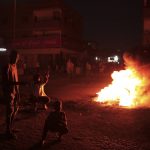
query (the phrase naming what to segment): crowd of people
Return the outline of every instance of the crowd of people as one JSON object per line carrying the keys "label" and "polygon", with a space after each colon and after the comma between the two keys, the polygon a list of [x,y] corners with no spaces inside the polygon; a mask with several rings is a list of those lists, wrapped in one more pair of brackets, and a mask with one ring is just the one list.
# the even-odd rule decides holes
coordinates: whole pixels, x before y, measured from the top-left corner
{"label": "crowd of people", "polygon": [[105,61],[92,60],[91,58],[83,59],[84,60],[77,58],[79,59],[72,57],[67,57],[69,58],[62,59],[60,62],[56,60],[51,61],[48,63],[44,62],[46,63],[43,65],[41,65],[38,61],[37,64],[39,64],[35,66],[31,68],[32,67],[29,67],[25,64],[24,63],[18,67],[18,72],[20,75],[24,75],[31,74],[38,70],[43,72],[48,70],[50,72],[51,76],[51,78],[57,78],[58,76],[71,78],[76,77],[82,77],[82,76],[86,77],[90,77],[93,75],[98,74],[96,75],[101,75],[104,73],[113,72],[111,71],[120,69],[121,65],[116,63],[109,63]]}

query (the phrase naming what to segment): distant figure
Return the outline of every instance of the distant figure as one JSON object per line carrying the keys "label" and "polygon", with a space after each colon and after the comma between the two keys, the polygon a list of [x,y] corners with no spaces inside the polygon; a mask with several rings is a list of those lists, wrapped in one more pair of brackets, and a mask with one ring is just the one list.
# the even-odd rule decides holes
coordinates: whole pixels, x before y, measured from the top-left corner
{"label": "distant figure", "polygon": [[68,59],[67,64],[66,68],[67,66],[66,70],[67,68],[67,73],[69,76],[70,77],[74,76],[73,75],[74,67],[73,61],[72,63],[71,59]]}
{"label": "distant figure", "polygon": [[88,62],[86,62],[86,75],[89,76],[91,72],[91,70],[92,68],[90,63]]}
{"label": "distant figure", "polygon": [[81,65],[79,61],[77,62],[76,63],[75,68],[75,72],[77,76],[80,76],[81,74]]}
{"label": "distant figure", "polygon": [[76,66],[75,71],[77,76],[80,76],[81,74],[81,70],[80,66]]}
{"label": "distant figure", "polygon": [[40,65],[38,61],[36,61],[35,65],[35,69],[38,73],[40,69]]}
{"label": "distant figure", "polygon": [[7,65],[3,68],[2,73],[2,84],[4,97],[5,101],[6,109],[6,133],[8,138],[16,138],[16,135],[12,132],[14,132],[13,125],[14,119],[17,113],[19,107],[18,104],[20,100],[19,91],[18,73],[17,69],[17,65],[16,65],[19,59],[19,55],[17,51],[13,50],[12,50],[9,55],[9,61]]}
{"label": "distant figure", "polygon": [[38,107],[38,104],[42,104],[43,105],[45,110],[49,109],[48,108],[47,105],[50,101],[50,99],[46,94],[44,90],[45,85],[48,83],[49,75],[49,73],[46,73],[43,80],[42,79],[40,74],[35,74],[33,78],[33,82],[32,89],[33,87],[32,99],[34,102],[35,106],[34,110],[37,111]]}
{"label": "distant figure", "polygon": [[43,131],[41,144],[44,144],[45,142],[46,137],[48,133],[48,131],[50,131],[56,133],[57,139],[58,141],[62,141],[61,140],[62,135],[68,133],[67,122],[66,115],[64,111],[62,111],[62,102],[60,101],[55,101],[53,105],[54,106],[54,110],[52,111],[50,111],[50,112],[47,118],[46,118]]}
{"label": "distant figure", "polygon": [[104,73],[105,68],[105,64],[101,62],[99,64],[99,71],[100,73]]}

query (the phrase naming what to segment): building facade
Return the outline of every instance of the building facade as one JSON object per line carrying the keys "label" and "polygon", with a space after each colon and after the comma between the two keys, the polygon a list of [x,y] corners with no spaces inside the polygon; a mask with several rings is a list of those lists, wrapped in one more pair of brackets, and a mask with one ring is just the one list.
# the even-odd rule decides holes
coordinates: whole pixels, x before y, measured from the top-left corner
{"label": "building facade", "polygon": [[144,29],[143,44],[145,48],[146,46],[146,48],[150,47],[150,0],[144,0]]}
{"label": "building facade", "polygon": [[0,6],[0,13],[4,15],[0,15],[0,28],[1,28],[0,32],[1,38],[3,38],[5,44],[8,49],[12,49],[13,48],[18,50],[22,55],[22,59],[26,62],[27,66],[31,67],[35,67],[38,63],[43,66],[45,66],[53,60],[57,61],[56,60],[63,56],[68,57],[71,55],[78,55],[82,50],[83,44],[82,33],[83,29],[82,24],[82,18],[77,12],[66,5],[63,0],[38,0],[31,3],[25,3],[21,2],[5,4]]}

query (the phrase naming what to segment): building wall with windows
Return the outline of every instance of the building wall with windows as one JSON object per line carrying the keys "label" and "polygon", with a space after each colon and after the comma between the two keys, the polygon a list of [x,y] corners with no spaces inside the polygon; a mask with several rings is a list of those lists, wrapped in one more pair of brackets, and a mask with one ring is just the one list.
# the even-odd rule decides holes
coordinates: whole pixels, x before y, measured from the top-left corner
{"label": "building wall with windows", "polygon": [[[37,3],[22,3],[21,1],[16,3],[16,8],[14,11],[14,4],[10,3],[5,5],[0,5],[0,13],[4,15],[0,15],[0,29],[1,27],[0,34],[3,39],[4,39],[5,43],[8,48],[14,48],[19,50],[29,62],[32,60],[34,54],[34,59],[43,56],[45,58],[50,56],[48,55],[57,55],[61,53],[68,55],[74,55],[78,53],[82,52],[83,39],[82,38],[83,28],[82,17],[74,10],[66,5],[63,0],[38,0]],[[37,61],[36,59],[33,60]]]}
{"label": "building wall with windows", "polygon": [[143,38],[144,36],[143,43],[144,47],[150,47],[150,0],[144,0],[144,34]]}

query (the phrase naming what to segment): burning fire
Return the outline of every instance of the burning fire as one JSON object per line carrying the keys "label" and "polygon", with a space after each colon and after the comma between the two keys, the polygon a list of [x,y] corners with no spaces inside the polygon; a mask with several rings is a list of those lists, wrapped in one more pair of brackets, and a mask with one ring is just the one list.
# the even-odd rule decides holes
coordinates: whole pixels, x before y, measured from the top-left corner
{"label": "burning fire", "polygon": [[126,70],[114,71],[111,76],[112,78],[112,83],[110,84],[106,87],[102,89],[97,93],[98,95],[96,101],[103,103],[112,104],[116,103],[120,105],[121,106],[135,107],[142,106],[150,106],[150,99],[149,101],[150,96],[149,87],[150,71],[148,70],[149,66],[150,65],[140,65],[138,61],[134,60],[130,57],[127,55],[125,55],[124,58],[126,65]]}

